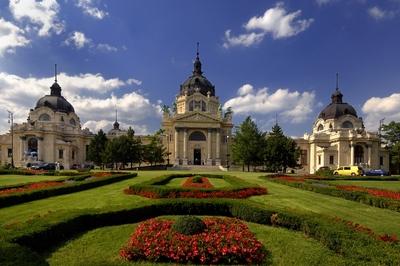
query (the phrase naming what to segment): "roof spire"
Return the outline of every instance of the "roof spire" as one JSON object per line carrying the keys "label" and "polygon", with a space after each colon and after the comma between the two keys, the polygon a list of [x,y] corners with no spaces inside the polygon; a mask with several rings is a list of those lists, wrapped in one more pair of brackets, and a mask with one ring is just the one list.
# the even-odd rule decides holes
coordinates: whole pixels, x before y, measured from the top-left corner
{"label": "roof spire", "polygon": [[336,90],[340,89],[339,88],[338,83],[339,85],[339,74],[337,71],[336,76]]}
{"label": "roof spire", "polygon": [[113,126],[115,130],[119,130],[119,124],[117,120],[117,108],[115,105],[115,121],[113,125]]}
{"label": "roof spire", "polygon": [[194,64],[193,76],[194,75],[202,75],[201,64],[199,57],[199,42],[197,42],[196,57]]}
{"label": "roof spire", "polygon": [[55,64],[55,81],[57,84],[57,64]]}

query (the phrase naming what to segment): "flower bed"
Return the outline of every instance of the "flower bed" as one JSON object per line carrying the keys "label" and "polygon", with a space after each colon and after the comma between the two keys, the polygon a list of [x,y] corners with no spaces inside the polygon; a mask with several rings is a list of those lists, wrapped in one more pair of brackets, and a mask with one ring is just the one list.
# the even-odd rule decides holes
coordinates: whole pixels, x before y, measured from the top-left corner
{"label": "flower bed", "polygon": [[266,254],[262,245],[244,223],[236,219],[228,218],[204,218],[204,222],[206,226],[206,230],[202,233],[191,235],[184,235],[177,232],[171,228],[174,222],[169,220],[152,219],[144,222],[139,225],[131,237],[127,245],[120,250],[120,256],[129,261],[142,260],[146,260],[154,262],[197,263],[198,264],[256,264],[261,263],[264,259]]}
{"label": "flower bed", "polygon": [[206,177],[201,177],[201,181],[202,182],[198,183],[193,182],[193,177],[189,177],[184,183],[182,186],[182,187],[187,188],[212,188],[214,187]]}
{"label": "flower bed", "polygon": [[278,179],[283,181],[292,182],[299,182],[301,183],[305,181],[305,178],[303,177],[299,177],[283,176],[274,176],[274,179]]}
{"label": "flower bed", "polygon": [[21,187],[8,188],[2,189],[0,191],[0,195],[6,195],[16,193],[25,192],[29,191],[38,190],[46,188],[60,186],[64,185],[64,182],[58,181],[44,181],[42,182],[32,183],[25,185]]}
{"label": "flower bed", "polygon": [[196,176],[196,174],[171,174],[173,175],[160,176],[138,184],[133,185],[126,189],[124,189],[124,193],[131,195],[138,195],[150,198],[235,198],[239,199],[257,195],[263,195],[268,193],[266,188],[246,182],[245,180],[229,175],[223,175],[201,174],[202,177],[222,179],[229,183],[230,187],[218,188],[207,188],[169,187],[165,185],[174,178],[183,178]]}
{"label": "flower bed", "polygon": [[384,242],[393,243],[398,243],[399,241],[396,235],[394,234],[388,235],[390,234],[383,234],[379,235],[374,232],[373,231],[373,230],[369,228],[354,222],[345,220],[339,217],[335,217],[334,220],[341,223],[345,224],[346,226],[354,231],[363,233],[368,235],[376,239]]}
{"label": "flower bed", "polygon": [[232,198],[241,199],[251,197],[249,196],[263,195],[268,193],[266,188],[260,187],[256,187],[252,188],[247,188],[236,190],[210,190],[212,191],[204,190],[177,191],[173,191],[166,193],[160,194],[154,191],[145,191],[147,190],[136,191],[130,188],[124,190],[124,193],[130,195],[137,195],[149,198],[157,199],[158,198]]}
{"label": "flower bed", "polygon": [[342,198],[381,208],[385,208],[400,212],[400,193],[395,191],[385,190],[379,189],[367,188],[359,186],[339,185],[331,185],[325,182],[307,178],[302,182],[297,182],[291,181],[291,178],[276,176],[271,177],[269,176],[268,180],[293,187],[301,189],[323,194]]}
{"label": "flower bed", "polygon": [[381,189],[370,188],[358,186],[350,185],[336,185],[336,188],[342,190],[351,191],[355,191],[366,192],[370,195],[377,197],[389,198],[390,199],[396,200],[400,200],[400,192],[393,191]]}

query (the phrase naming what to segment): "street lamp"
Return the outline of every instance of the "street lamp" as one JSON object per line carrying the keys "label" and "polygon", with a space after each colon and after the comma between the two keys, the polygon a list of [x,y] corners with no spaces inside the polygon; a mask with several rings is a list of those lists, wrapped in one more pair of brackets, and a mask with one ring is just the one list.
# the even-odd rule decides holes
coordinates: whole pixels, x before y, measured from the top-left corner
{"label": "street lamp", "polygon": [[229,163],[229,156],[230,158],[229,149],[229,140],[230,136],[228,134],[227,137],[227,170],[229,171],[230,166]]}
{"label": "street lamp", "polygon": [[14,115],[12,111],[7,110],[9,114],[9,118],[8,123],[10,123],[11,130],[10,128],[11,134],[11,165],[13,169],[14,167],[14,160],[13,143],[14,143],[13,138],[13,115]]}

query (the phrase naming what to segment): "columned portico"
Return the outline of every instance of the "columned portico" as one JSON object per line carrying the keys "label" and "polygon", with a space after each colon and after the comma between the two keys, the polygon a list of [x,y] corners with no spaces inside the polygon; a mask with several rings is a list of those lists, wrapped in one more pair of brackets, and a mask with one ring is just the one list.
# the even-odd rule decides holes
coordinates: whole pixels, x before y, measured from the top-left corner
{"label": "columned portico", "polygon": [[177,128],[175,128],[174,137],[174,149],[175,153],[174,154],[175,160],[175,164],[178,165],[179,165],[179,151],[178,147],[179,147],[178,139],[178,135],[179,133]]}
{"label": "columned portico", "polygon": [[210,129],[208,129],[207,146],[207,165],[212,165],[211,151],[211,147],[213,146],[211,146],[212,130]]}
{"label": "columned portico", "polygon": [[182,163],[183,165],[187,165],[188,164],[187,147],[188,140],[187,137],[187,129],[185,129],[187,128],[183,129],[183,156]]}

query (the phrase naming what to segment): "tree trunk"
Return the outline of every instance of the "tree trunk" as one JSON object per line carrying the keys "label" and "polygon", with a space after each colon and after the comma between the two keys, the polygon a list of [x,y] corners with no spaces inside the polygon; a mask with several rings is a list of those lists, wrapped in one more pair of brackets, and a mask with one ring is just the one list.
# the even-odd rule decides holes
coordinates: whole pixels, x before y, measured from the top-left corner
{"label": "tree trunk", "polygon": [[247,171],[250,172],[250,164],[247,164]]}

